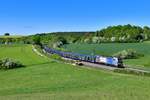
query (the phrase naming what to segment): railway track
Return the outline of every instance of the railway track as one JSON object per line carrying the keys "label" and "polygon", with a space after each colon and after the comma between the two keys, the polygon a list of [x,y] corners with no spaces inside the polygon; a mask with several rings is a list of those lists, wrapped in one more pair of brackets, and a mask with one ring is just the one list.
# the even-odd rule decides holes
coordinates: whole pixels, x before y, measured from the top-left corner
{"label": "railway track", "polygon": [[104,65],[100,64],[102,65],[98,64],[97,64],[86,62],[82,62],[84,61],[80,62],[85,66],[96,68],[107,70],[111,70],[112,71],[116,69],[119,69],[115,67],[112,67]]}
{"label": "railway track", "polygon": [[122,73],[131,74],[142,75],[146,75],[150,76],[150,71],[144,70],[138,68],[134,68],[125,66],[125,68],[121,68],[109,66],[101,64],[92,63],[83,61],[79,61],[68,58],[66,58],[62,57],[62,59],[75,62],[75,65],[82,65],[86,67],[97,68],[105,70],[109,70],[110,71]]}
{"label": "railway track", "polygon": [[96,64],[87,62],[80,62],[85,66],[93,68],[97,68],[105,70],[107,70],[120,73],[129,74],[137,75],[146,76],[150,76],[150,71],[145,70],[136,68],[133,68],[129,67],[131,68],[127,67],[123,68],[118,68],[105,65]]}
{"label": "railway track", "polygon": [[101,64],[97,64],[88,62],[80,61],[78,63],[78,61],[67,58],[63,58],[64,60],[73,61],[74,61],[76,65],[81,65],[85,67],[96,68],[100,69],[107,70],[115,72],[124,73],[129,74],[142,75],[146,75],[150,76],[150,71],[144,70],[145,69],[133,68],[125,65],[125,68],[119,68],[105,65]]}

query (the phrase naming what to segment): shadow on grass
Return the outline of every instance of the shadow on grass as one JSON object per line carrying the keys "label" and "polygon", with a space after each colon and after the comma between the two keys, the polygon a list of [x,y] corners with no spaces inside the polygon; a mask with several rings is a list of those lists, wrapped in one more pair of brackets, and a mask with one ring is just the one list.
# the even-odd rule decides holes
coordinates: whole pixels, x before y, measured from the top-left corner
{"label": "shadow on grass", "polygon": [[40,63],[27,65],[25,65],[30,67],[31,66],[43,65],[47,64],[58,63],[55,61],[50,61],[48,62]]}

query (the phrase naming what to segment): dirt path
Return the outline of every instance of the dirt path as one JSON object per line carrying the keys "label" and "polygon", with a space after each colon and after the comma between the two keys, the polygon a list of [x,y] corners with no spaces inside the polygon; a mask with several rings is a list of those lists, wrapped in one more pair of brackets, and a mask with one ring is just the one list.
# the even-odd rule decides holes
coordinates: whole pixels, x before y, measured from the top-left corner
{"label": "dirt path", "polygon": [[42,55],[32,44],[32,50],[38,55],[42,57],[44,57],[43,53]]}

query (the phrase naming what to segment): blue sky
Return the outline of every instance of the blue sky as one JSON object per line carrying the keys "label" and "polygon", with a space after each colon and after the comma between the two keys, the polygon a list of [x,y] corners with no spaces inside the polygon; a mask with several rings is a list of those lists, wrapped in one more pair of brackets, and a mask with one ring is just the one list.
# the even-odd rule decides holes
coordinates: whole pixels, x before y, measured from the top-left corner
{"label": "blue sky", "polygon": [[0,33],[1,35],[6,32],[7,32],[19,35],[25,35],[38,33],[45,32],[69,31],[94,31],[110,25],[126,24],[130,23],[131,24],[143,26],[146,25],[150,26],[150,8],[149,3],[150,5],[150,0],[0,0]]}

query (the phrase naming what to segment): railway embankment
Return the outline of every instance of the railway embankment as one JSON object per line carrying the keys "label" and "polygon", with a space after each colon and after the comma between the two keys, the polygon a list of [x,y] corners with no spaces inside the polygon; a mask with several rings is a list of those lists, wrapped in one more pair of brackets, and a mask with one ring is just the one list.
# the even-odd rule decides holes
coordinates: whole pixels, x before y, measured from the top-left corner
{"label": "railway embankment", "polygon": [[142,76],[150,76],[150,71],[145,70],[136,68],[131,68],[125,67],[127,68],[119,69],[115,69],[114,72],[122,73],[127,74],[132,74]]}
{"label": "railway embankment", "polygon": [[[136,68],[130,67],[132,66],[129,67],[125,65],[125,68],[118,68],[110,66],[99,64],[92,63],[88,62],[84,62],[82,61],[77,63],[79,63],[79,64],[85,67],[95,68],[103,70],[113,71],[114,72],[126,74],[130,74],[142,76],[150,76],[150,71],[142,69]],[[65,60],[70,60],[68,61],[72,60],[67,58],[62,58]]]}
{"label": "railway embankment", "polygon": [[[88,62],[80,61],[80,62],[67,58],[61,58],[65,61],[67,61],[72,62],[70,64],[78,66],[86,67],[95,68],[103,70],[113,71],[114,72],[126,74],[130,74],[142,76],[150,76],[150,71],[149,70],[139,69],[141,68],[130,67],[132,66],[129,67],[125,65],[125,68],[119,68],[105,65],[92,63]],[[35,48],[34,47],[35,51],[39,51]],[[39,54],[38,52],[37,54]],[[40,55],[42,55],[41,53]]]}

